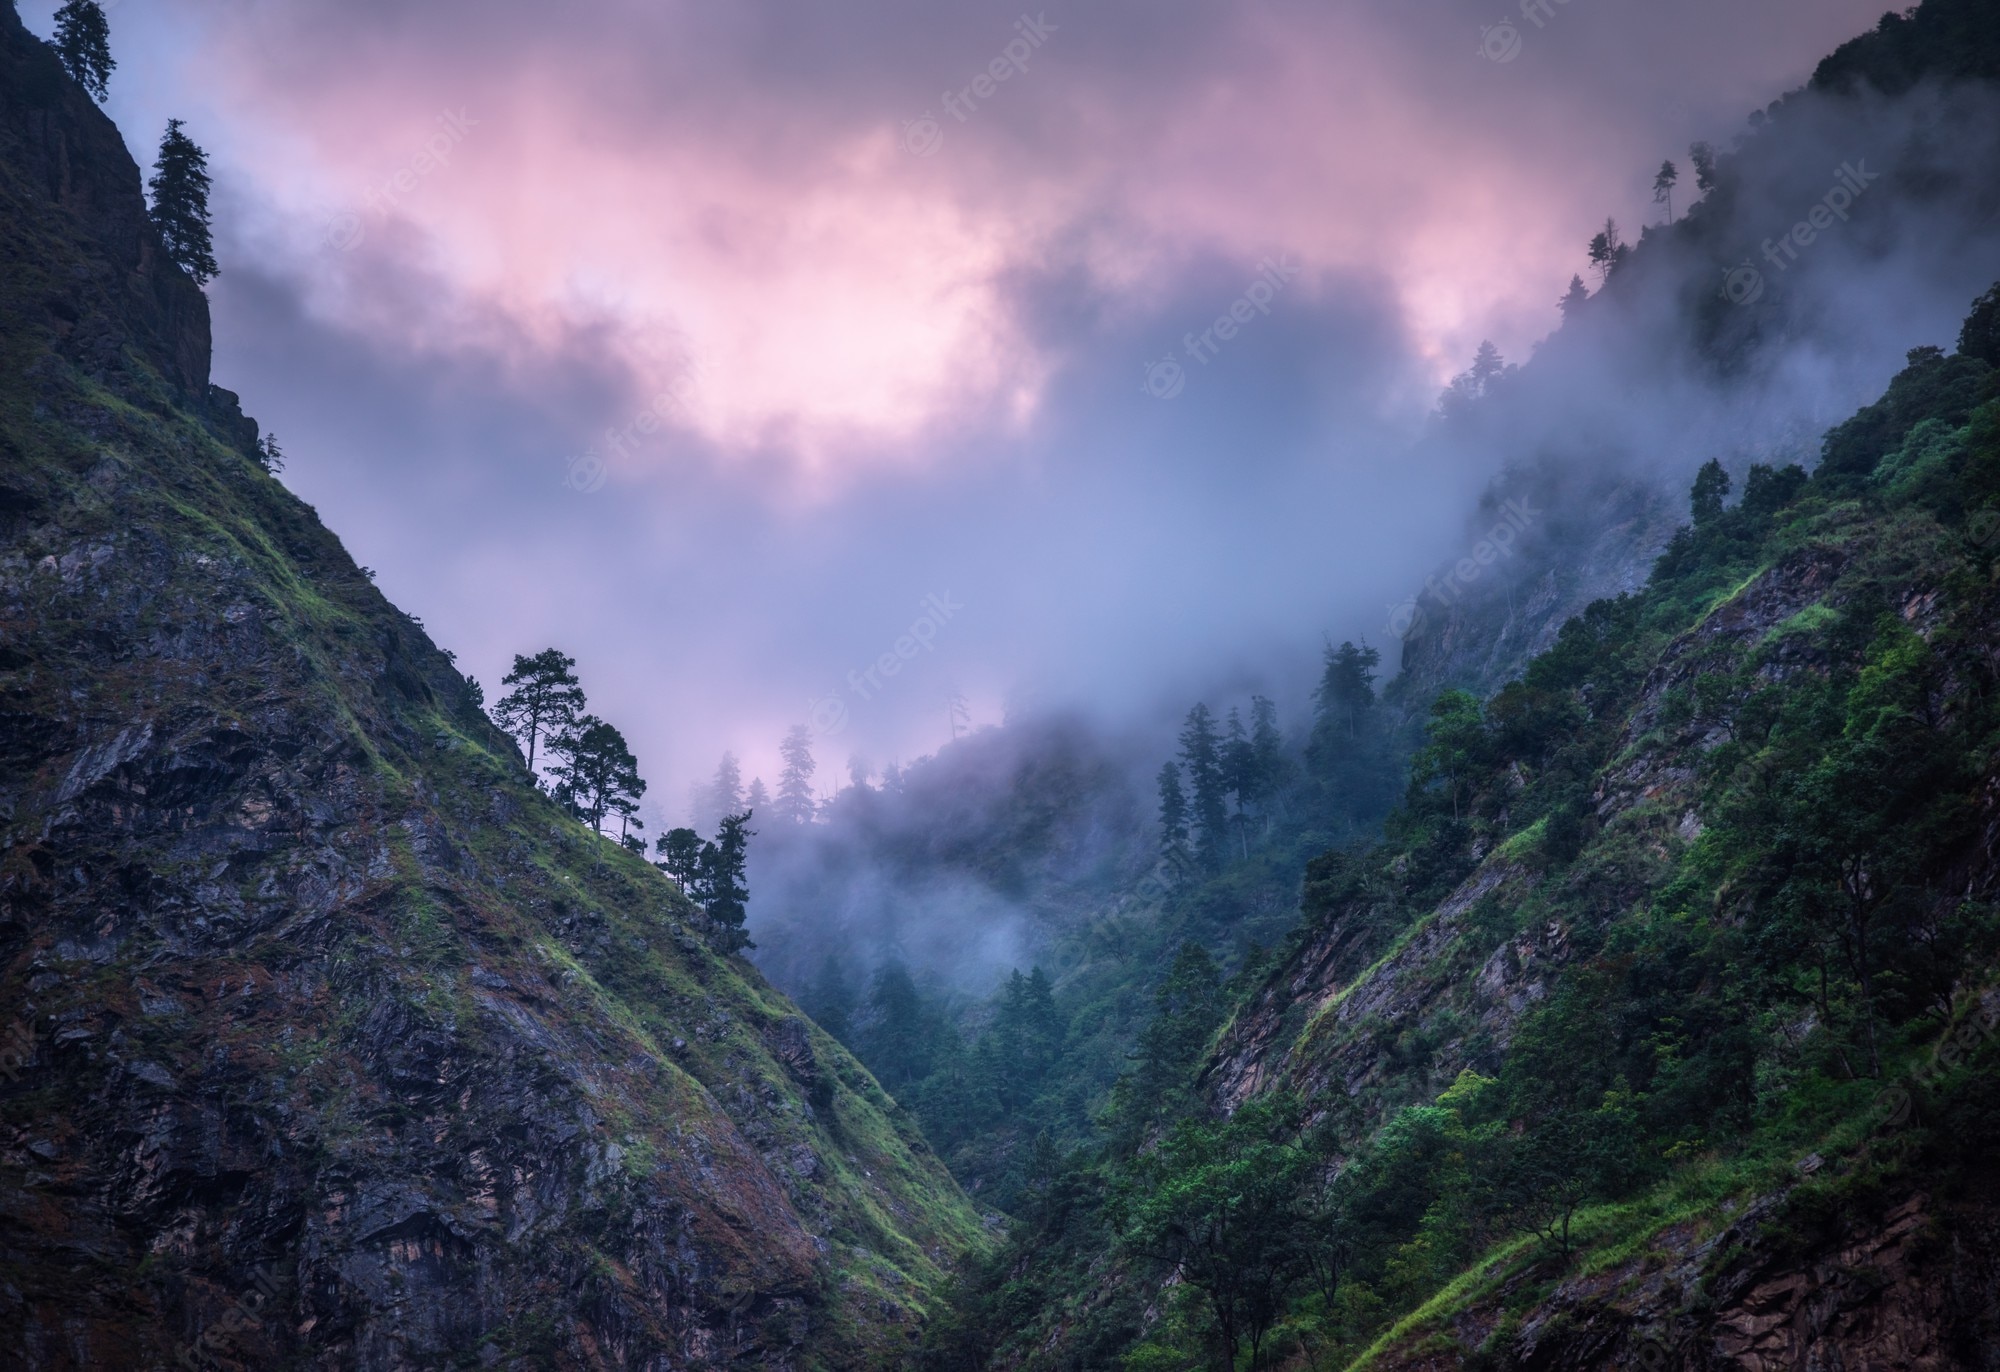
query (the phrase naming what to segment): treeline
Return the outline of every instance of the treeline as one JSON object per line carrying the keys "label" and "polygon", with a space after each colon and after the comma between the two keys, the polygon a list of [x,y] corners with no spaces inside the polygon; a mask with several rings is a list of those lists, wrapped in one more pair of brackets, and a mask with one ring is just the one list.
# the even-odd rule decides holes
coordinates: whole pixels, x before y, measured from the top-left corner
{"label": "treeline", "polygon": [[[1172,1066],[1203,1045],[1220,1015],[1223,958],[1232,962],[1240,985],[1266,966],[1257,938],[1281,936],[1308,856],[1352,845],[1376,831],[1398,793],[1405,752],[1400,709],[1385,704],[1378,689],[1379,650],[1345,641],[1326,650],[1309,723],[1288,735],[1274,702],[1261,694],[1218,713],[1204,702],[1189,709],[1173,757],[1156,773],[1157,829],[1121,860],[1153,861],[1152,871],[1091,915],[1052,930],[1041,955],[1069,973],[1060,983],[1042,965],[1014,971],[990,998],[972,1002],[892,951],[871,967],[868,950],[834,943],[795,995],[813,1018],[843,1040],[921,1122],[930,1141],[983,1200],[1005,1209],[1017,1203],[1041,1149],[1065,1149],[1112,1131],[1141,1132],[1167,1116],[1153,1113],[1180,1099]],[[1039,813],[1051,799],[1030,791],[995,816],[987,841],[998,848],[1022,844],[1009,816]],[[836,819],[852,804],[860,821],[871,792],[860,777],[821,813]],[[713,809],[735,779],[734,759],[725,758],[707,803]],[[1148,1023],[1164,1002],[1177,1007],[1168,1021]]]}
{"label": "treeline", "polygon": [[[574,819],[633,852],[646,852],[638,806],[648,787],[623,733],[612,724],[587,711],[587,698],[575,673],[576,660],[551,647],[532,656],[516,655],[501,685],[508,689],[489,712],[496,725],[516,740],[531,781]],[[748,898],[746,866],[751,811],[747,808],[722,815],[714,839],[704,839],[691,828],[670,829],[656,840],[657,866],[675,879],[715,926],[724,952],[735,952],[752,946],[744,929]]]}
{"label": "treeline", "polygon": [[1157,776],[1161,856],[1172,869],[1216,875],[1272,842],[1339,844],[1373,831],[1393,800],[1398,766],[1393,724],[1378,707],[1379,649],[1347,642],[1326,649],[1321,677],[1313,694],[1313,718],[1302,747],[1287,746],[1274,703],[1261,695],[1251,697],[1249,726],[1234,706],[1221,726],[1205,702],[1191,707],[1180,733],[1178,757],[1163,764]]}

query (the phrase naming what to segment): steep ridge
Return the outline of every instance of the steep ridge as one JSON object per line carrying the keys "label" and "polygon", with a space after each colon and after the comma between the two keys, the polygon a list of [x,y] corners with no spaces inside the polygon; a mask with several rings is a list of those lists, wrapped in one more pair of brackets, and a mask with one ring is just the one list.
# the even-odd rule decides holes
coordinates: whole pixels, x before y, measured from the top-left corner
{"label": "steep ridge", "polygon": [[[1523,1025],[1560,1016],[1558,993],[1582,977],[1602,998],[1598,1050],[1643,1104],[1682,1089],[1675,1063],[1738,1036],[1741,1083],[1713,1099],[1692,1162],[1641,1199],[1576,1214],[1586,1256],[1553,1264],[1535,1243],[1504,1242],[1393,1330],[1361,1362],[1393,1368],[1498,1367],[1990,1367],[2000,1333],[2000,1185],[1982,1150],[2000,1094],[1992,1044],[2000,1019],[1992,913],[2000,896],[2000,757],[1992,727],[2000,605],[1994,589],[2000,423],[1999,293],[1987,296],[1958,356],[1919,352],[1883,401],[1832,433],[1817,478],[1765,511],[1756,492],[1676,539],[1644,594],[1595,608],[1486,709],[1481,776],[1449,841],[1459,860],[1427,872],[1444,897],[1423,905],[1425,856],[1399,844],[1316,865],[1295,946],[1224,1032],[1203,1079],[1223,1114],[1273,1093],[1293,1093],[1352,1150],[1390,1121],[1461,1098],[1479,1073],[1506,1076]],[[1797,756],[1889,727],[1873,692],[1904,671],[1906,730],[1958,759],[1937,775],[1869,739],[1866,766],[1838,776],[1882,833],[1936,805],[1900,848],[1877,833],[1844,837],[1852,899],[1899,915],[1883,930],[1832,921],[1847,956],[1877,961],[1885,1046],[1875,1069],[1875,1002],[1857,1005],[1811,994],[1808,944],[1827,917],[1784,894],[1815,847],[1794,827],[1802,820],[1842,835],[1852,819],[1835,804],[1786,817],[1764,798],[1798,784]],[[1580,836],[1557,840],[1547,782],[1578,759],[1541,751],[1532,719],[1565,694],[1583,727],[1569,737],[1595,756]],[[1845,726],[1787,744],[1773,718],[1829,686],[1848,703]],[[1812,1063],[1827,1074],[1826,1097],[1793,1094]],[[1752,968],[1791,963],[1781,992]],[[1656,634],[1661,647],[1617,660]]]}
{"label": "steep ridge", "polygon": [[574,824],[530,786],[516,749],[485,720],[477,689],[255,458],[256,426],[209,380],[205,299],[151,244],[136,168],[116,133],[9,8],[0,17],[0,828],[0,1337],[13,1365],[47,1369],[162,1366],[883,1367],[900,1361],[950,1260],[981,1240],[977,1216],[891,1099],[743,960],[713,951],[699,914],[658,870]]}
{"label": "steep ridge", "polygon": [[[1005,1248],[973,1267],[928,1347],[936,1368],[1658,1368],[2000,1368],[2000,1176],[1986,1154],[2000,1118],[2000,452],[2000,296],[1992,121],[1958,118],[1991,103],[2000,66],[2000,9],[1967,0],[1931,0],[1840,50],[1731,157],[1701,211],[1637,247],[1541,355],[1446,419],[1520,459],[1468,530],[1468,548],[1517,499],[1532,510],[1514,555],[1441,610],[1412,599],[1402,675],[1384,696],[1417,726],[1411,785],[1378,842],[1324,854],[1306,868],[1299,922],[1273,960],[1245,974],[1215,1035],[1165,978],[1146,1052],[1197,1025],[1188,1106],[1134,1111],[1117,1096],[1102,1147],[1038,1156]],[[1760,416],[1761,374],[1878,280],[1855,268],[1915,245],[1944,275],[1983,273],[1926,340],[1835,413]],[[1722,273],[1818,195],[1850,134],[1871,169],[1901,159],[1854,227],[1854,254],[1802,264],[1750,302],[1720,296]],[[1598,384],[1648,421],[1658,450],[1633,447],[1590,406],[1542,407],[1550,388]],[[1633,475],[1636,456],[1670,468],[1699,442],[1671,502]],[[1171,1059],[1155,1051],[1145,1083],[1175,1087]],[[1537,426],[1550,412],[1579,420],[1570,437]],[[1569,366],[1594,348],[1616,365]],[[1964,162],[1937,156],[1963,132]]]}
{"label": "steep ridge", "polygon": [[[1958,310],[2000,271],[2000,12],[1982,0],[1929,0],[1845,44],[1819,64],[1805,86],[1776,100],[1725,148],[1674,223],[1647,225],[1589,298],[1565,307],[1563,324],[1521,364],[1479,381],[1475,403],[1448,405],[1434,444],[1503,460],[1507,469],[1466,527],[1466,552],[1498,522],[1509,500],[1525,510],[1500,560],[1443,566],[1396,616],[1405,693],[1420,704],[1450,685],[1488,694],[1515,676],[1592,600],[1636,590],[1682,516],[1679,494],[1699,464],[1714,457],[1739,476],[1751,464],[1811,463],[1821,432],[1875,395],[1907,347],[1955,325]],[[1831,228],[1816,235],[1805,219],[1817,213]],[[1807,232],[1804,250],[1787,237],[1794,226]]]}

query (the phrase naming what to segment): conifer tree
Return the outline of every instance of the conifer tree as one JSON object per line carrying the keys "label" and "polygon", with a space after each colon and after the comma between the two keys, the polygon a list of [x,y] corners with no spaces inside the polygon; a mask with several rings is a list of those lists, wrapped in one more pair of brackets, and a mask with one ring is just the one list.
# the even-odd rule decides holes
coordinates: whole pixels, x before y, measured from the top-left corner
{"label": "conifer tree", "polygon": [[1591,239],[1588,248],[1588,257],[1593,268],[1598,271],[1601,281],[1606,280],[1613,269],[1625,256],[1627,249],[1620,239],[1620,235],[1614,219],[1608,217],[1602,230]]}
{"label": "conifer tree", "polygon": [[151,219],[167,256],[200,286],[220,274],[213,254],[208,199],[210,184],[205,153],[183,132],[183,121],[171,118],[161,143],[153,175],[148,184],[152,195]]}
{"label": "conifer tree", "polygon": [[1698,141],[1690,147],[1690,159],[1695,175],[1695,183],[1698,192],[1705,193],[1713,189],[1717,183],[1716,153],[1712,145],[1704,141]]}
{"label": "conifer tree", "polygon": [[698,904],[706,904],[709,895],[702,883],[702,841],[695,828],[679,827],[667,831],[658,838],[656,845],[659,859],[656,864],[679,884],[686,895]]}
{"label": "conifer tree", "polygon": [[1568,289],[1558,303],[1560,309],[1565,319],[1570,318],[1583,303],[1589,299],[1589,292],[1580,275],[1574,275]]}
{"label": "conifer tree", "polygon": [[730,953],[755,946],[744,931],[747,909],[748,890],[745,875],[748,840],[756,833],[747,827],[752,814],[745,812],[723,817],[716,841],[703,845],[702,866],[709,918],[722,926],[723,951]]}
{"label": "conifer tree", "polygon": [[1160,804],[1161,857],[1177,871],[1181,869],[1190,855],[1189,809],[1178,766],[1170,761],[1162,765],[1157,781]]}
{"label": "conifer tree", "polygon": [[1228,852],[1226,790],[1220,746],[1211,712],[1204,703],[1191,708],[1180,737],[1182,763],[1187,771],[1197,832],[1197,854],[1203,866],[1211,871],[1220,870]]}
{"label": "conifer tree", "polygon": [[531,657],[517,655],[501,685],[513,688],[496,703],[492,716],[498,726],[524,743],[529,774],[534,777],[538,742],[558,736],[571,728],[587,703],[574,672],[575,660],[552,648]]}
{"label": "conifer tree", "polygon": [[774,811],[781,820],[796,824],[809,824],[814,817],[816,808],[811,784],[816,765],[811,752],[812,731],[804,725],[797,725],[789,731],[779,747],[784,761]]}
{"label": "conifer tree", "polygon": [[753,779],[745,797],[744,808],[753,812],[770,808],[771,802],[769,794],[764,782],[761,777]]}
{"label": "conifer tree", "polygon": [[733,752],[725,751],[711,780],[695,788],[695,821],[700,828],[718,825],[723,817],[740,812],[746,807],[738,760]]}
{"label": "conifer tree", "polygon": [[1249,811],[1259,800],[1256,758],[1239,710],[1233,706],[1228,714],[1226,736],[1222,746],[1222,764],[1225,783],[1234,802],[1233,821],[1242,855],[1247,861]]}
{"label": "conifer tree", "polygon": [[616,814],[625,820],[636,810],[636,803],[647,787],[637,774],[636,761],[619,729],[594,716],[585,714],[552,742],[549,750],[560,759],[554,773],[580,820],[601,832],[607,815]]}
{"label": "conifer tree", "polygon": [[852,1032],[852,1018],[856,1005],[854,992],[843,963],[837,955],[827,954],[810,992],[811,1016],[828,1033],[846,1043]]}
{"label": "conifer tree", "polygon": [[1679,170],[1671,160],[1664,161],[1656,176],[1653,187],[1654,203],[1665,204],[1668,222],[1673,223],[1672,192],[1679,179]]}
{"label": "conifer tree", "polygon": [[1725,499],[1732,488],[1731,478],[1718,460],[1710,459],[1698,472],[1691,489],[1690,503],[1693,522],[1698,529],[1704,527],[1720,517],[1723,512]]}
{"label": "conifer tree", "polygon": [[925,1012],[922,997],[906,965],[893,959],[878,969],[868,1002],[873,1022],[867,1037],[869,1065],[884,1084],[898,1090],[912,1085],[927,1075],[931,1064],[930,1017]]}
{"label": "conifer tree", "polygon": [[69,0],[56,12],[54,45],[66,71],[102,104],[108,97],[108,78],[117,65],[110,52],[108,38],[108,22],[101,6],[94,0]]}
{"label": "conifer tree", "polygon": [[1252,720],[1250,743],[1257,800],[1263,802],[1277,796],[1286,784],[1288,764],[1284,751],[1282,735],[1278,727],[1275,703],[1260,695],[1253,695],[1251,702]]}

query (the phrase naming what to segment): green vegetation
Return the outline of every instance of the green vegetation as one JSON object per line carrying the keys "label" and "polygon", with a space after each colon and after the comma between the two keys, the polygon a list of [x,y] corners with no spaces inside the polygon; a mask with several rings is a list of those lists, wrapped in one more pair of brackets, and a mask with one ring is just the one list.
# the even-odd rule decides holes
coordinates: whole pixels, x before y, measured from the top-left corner
{"label": "green vegetation", "polygon": [[[1402,801],[1371,848],[1327,853],[1308,872],[1302,918],[1267,978],[1239,978],[1227,991],[1198,947],[1162,983],[1153,1023],[1090,1137],[1063,1151],[1037,1141],[1005,1249],[974,1261],[928,1345],[935,1367],[1164,1368],[1357,1365],[1449,1330],[1453,1313],[1477,1302],[1500,1310],[1496,1341],[1564,1276],[1640,1263],[1670,1226],[1715,1224],[1714,1210],[1790,1187],[1789,1211],[1867,1195],[1918,1166],[1942,1185],[1967,1156],[1931,1129],[1879,1132],[1929,1043],[1953,1034],[1952,1071],[1919,1071],[1931,1115],[1991,1108],[1990,1017],[1974,996],[2000,960],[2000,915],[1980,838],[2000,734],[2000,688],[1987,649],[2000,625],[2000,386],[1992,293],[1977,304],[1955,354],[1919,348],[1879,402],[1828,433],[1816,472],[1752,466],[1741,489],[1713,462],[1695,478],[1689,514],[1643,592],[1594,605],[1490,701],[1449,690],[1432,703]],[[1316,983],[1341,990],[1310,1019],[1250,1047],[1242,1033],[1260,1015],[1302,1016],[1289,991],[1313,959],[1332,969]],[[1262,1069],[1235,1110],[1223,1066],[1247,1052]],[[1357,988],[1405,997],[1393,1019],[1354,1011]],[[1208,743],[1193,716],[1183,753],[1199,796]],[[1171,843],[1181,811],[1164,774],[1162,818]],[[1484,995],[1482,977],[1526,990]]]}

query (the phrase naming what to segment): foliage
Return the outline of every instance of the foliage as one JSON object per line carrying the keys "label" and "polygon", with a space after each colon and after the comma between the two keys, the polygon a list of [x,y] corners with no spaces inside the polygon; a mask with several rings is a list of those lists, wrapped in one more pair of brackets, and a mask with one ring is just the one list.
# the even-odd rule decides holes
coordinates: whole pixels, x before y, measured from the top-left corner
{"label": "foliage", "polygon": [[205,153],[184,133],[181,119],[169,119],[148,186],[152,199],[150,218],[167,258],[201,286],[220,273],[213,252],[208,201],[210,184]]}
{"label": "foliage", "polygon": [[67,0],[55,13],[54,45],[66,71],[101,103],[108,99],[108,78],[117,65],[109,49],[108,21],[101,6],[94,0]]}
{"label": "foliage", "polygon": [[[1292,957],[1225,983],[1201,947],[1185,946],[1155,990],[1152,1015],[1091,1139],[1024,1191],[1008,1247],[963,1273],[935,1366],[1183,1367],[1356,1357],[1400,1319],[1480,1287],[1465,1276],[1494,1261],[1551,1276],[1727,1177],[1756,1178],[1769,1151],[1852,1146],[1857,1119],[1912,1044],[1952,1023],[2000,955],[2000,913],[1981,891],[1980,803],[2000,749],[2000,686],[1988,648],[1999,615],[1989,512],[2000,495],[2000,376],[1969,348],[1955,357],[1920,349],[1877,403],[1829,433],[1818,470],[1751,466],[1740,480],[1713,462],[1693,482],[1689,515],[1641,592],[1594,604],[1491,700],[1448,690],[1430,704],[1403,795],[1376,845],[1331,850],[1308,864]],[[1294,1099],[1283,1082],[1222,1112],[1207,1071],[1215,1032],[1233,1014],[1276,1013],[1306,977],[1345,987],[1428,919],[1442,940],[1419,971],[1443,988],[1425,1023],[1366,1020],[1302,1027],[1291,1069],[1349,1073],[1368,1043],[1378,1065],[1350,1090]],[[1502,967],[1530,944],[1541,968],[1503,1049],[1452,1021],[1479,967]],[[1320,776],[1376,707],[1351,685],[1373,670],[1359,649],[1332,653],[1303,776]],[[1442,925],[1438,903],[1481,865],[1521,875]],[[1667,814],[1623,777],[1683,776]]]}
{"label": "foliage", "polygon": [[511,688],[496,704],[491,714],[496,724],[524,744],[526,764],[532,778],[535,774],[538,743],[569,731],[583,711],[587,700],[574,673],[575,660],[552,647],[530,657],[517,654],[501,685]]}

